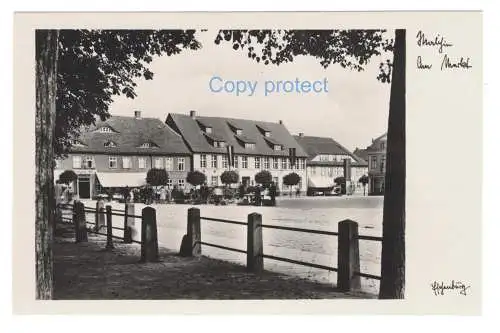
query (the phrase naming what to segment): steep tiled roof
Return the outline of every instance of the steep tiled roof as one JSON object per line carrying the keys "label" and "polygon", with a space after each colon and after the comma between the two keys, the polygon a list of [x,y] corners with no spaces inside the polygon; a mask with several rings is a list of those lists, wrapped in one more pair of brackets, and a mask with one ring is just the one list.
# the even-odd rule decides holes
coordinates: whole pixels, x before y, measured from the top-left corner
{"label": "steep tiled roof", "polygon": [[[153,118],[140,118],[120,116],[113,116],[103,122],[99,120],[77,139],[85,146],[74,146],[70,151],[77,152],[108,153],[108,154],[117,153],[157,155],[162,154],[189,154],[189,150],[184,143],[181,137],[159,119]],[[102,127],[111,127],[116,132],[108,133],[102,133],[98,131]],[[152,143],[158,147],[149,148],[138,148],[145,143]],[[115,143],[117,147],[105,147],[105,143],[110,141]]]}
{"label": "steep tiled roof", "polygon": [[[280,156],[288,156],[289,153],[288,148],[296,148],[296,157],[307,157],[306,153],[295,140],[283,124],[232,118],[208,117],[198,116],[194,119],[188,115],[173,113],[167,117],[166,123],[180,133],[184,138],[186,143],[193,152],[199,153],[203,152],[210,153],[222,153],[226,152],[226,148],[216,148],[209,144],[206,137],[203,134],[196,120],[200,121],[204,124],[212,127],[212,133],[218,137],[222,137],[228,145],[233,145],[235,154],[259,155]],[[270,132],[273,139],[283,145],[283,151],[275,151],[266,141],[264,136],[258,128],[258,126],[264,128]],[[242,130],[242,136],[249,142],[255,143],[255,148],[246,148],[238,141],[235,133],[231,127]]]}
{"label": "steep tiled roof", "polygon": [[[309,162],[316,156],[320,154],[335,155],[348,155],[353,158],[356,162],[351,165],[358,165],[363,166],[367,165],[366,161],[358,157],[352,153],[347,149],[333,139],[325,137],[305,136],[293,136],[297,141],[307,153],[309,157],[308,160]],[[315,161],[314,164],[321,165],[341,165],[343,162],[325,161]]]}

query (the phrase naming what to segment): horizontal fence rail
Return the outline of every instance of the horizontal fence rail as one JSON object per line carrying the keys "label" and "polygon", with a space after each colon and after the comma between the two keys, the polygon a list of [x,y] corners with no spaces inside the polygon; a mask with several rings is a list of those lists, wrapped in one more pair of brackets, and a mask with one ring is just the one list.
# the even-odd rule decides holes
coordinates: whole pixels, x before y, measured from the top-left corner
{"label": "horizontal fence rail", "polygon": [[307,229],[302,228],[290,227],[274,225],[268,225],[264,224],[263,223],[262,228],[274,229],[290,231],[301,232],[314,234],[318,234],[334,236],[338,236],[338,232],[325,231],[321,230]]}
{"label": "horizontal fence rail", "polygon": [[247,224],[246,222],[242,222],[230,220],[224,219],[213,218],[205,217],[200,217],[201,220],[205,220],[210,221],[219,222],[231,224],[242,225],[247,226]]}
{"label": "horizontal fence rail", "polygon": [[322,269],[330,271],[334,271],[336,272],[339,270],[336,268],[323,265],[306,262],[301,261],[287,258],[279,257],[276,256],[263,254],[262,257],[265,258],[295,264],[306,266],[314,268]]}
{"label": "horizontal fence rail", "polygon": [[245,250],[243,250],[229,247],[215,244],[201,241],[199,244],[208,246],[218,248],[223,249],[240,253],[246,254],[248,252]]}

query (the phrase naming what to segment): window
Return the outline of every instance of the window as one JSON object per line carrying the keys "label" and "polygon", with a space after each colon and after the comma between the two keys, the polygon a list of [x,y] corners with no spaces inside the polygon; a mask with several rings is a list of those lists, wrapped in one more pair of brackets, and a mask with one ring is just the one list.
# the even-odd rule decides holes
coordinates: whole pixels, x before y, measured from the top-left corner
{"label": "window", "polygon": [[184,188],[185,182],[185,180],[183,179],[178,179],[178,185],[180,188]]}
{"label": "window", "polygon": [[211,155],[211,167],[213,168],[217,168],[218,166],[217,159],[217,155]]}
{"label": "window", "polygon": [[371,159],[371,169],[376,169],[377,167],[377,158],[376,156],[372,156]]}
{"label": "window", "polygon": [[263,165],[264,169],[269,169],[269,166],[270,162],[268,157],[266,157],[265,156]]}
{"label": "window", "polygon": [[282,149],[281,145],[274,145],[274,150],[277,151],[281,151]]}
{"label": "window", "polygon": [[145,169],[146,167],[146,159],[142,157],[138,158],[138,165],[139,169]]}
{"label": "window", "polygon": [[214,141],[214,145],[215,147],[224,148],[225,146],[225,142],[223,141]]}
{"label": "window", "polygon": [[86,156],[84,163],[84,167],[88,169],[93,169],[94,167],[94,161],[93,157],[89,156],[87,158]]}
{"label": "window", "polygon": [[305,169],[305,159],[299,159],[299,169]]}
{"label": "window", "polygon": [[117,168],[117,157],[113,156],[110,156],[109,159],[109,168]]}
{"label": "window", "polygon": [[328,168],[328,175],[329,177],[333,177],[333,168],[329,167],[331,168]]}
{"label": "window", "polygon": [[320,167],[321,171],[321,176],[326,176],[326,171],[327,171],[325,167]]}
{"label": "window", "polygon": [[207,156],[205,154],[201,154],[200,157],[200,167],[202,168],[206,168],[207,166]]}
{"label": "window", "polygon": [[316,173],[316,167],[311,167],[310,171],[311,173],[311,175],[315,175]]}
{"label": "window", "polygon": [[[185,158],[181,157],[180,158],[179,157],[177,161],[178,163],[178,170],[180,171],[184,171],[185,169]],[[182,180],[183,182],[185,181],[183,180]]]}
{"label": "window", "polygon": [[235,168],[239,168],[239,156],[234,156],[234,166]]}
{"label": "window", "polygon": [[246,156],[242,156],[242,168],[246,169],[247,167],[248,169],[248,157]]}
{"label": "window", "polygon": [[284,159],[281,159],[281,169],[286,169],[286,158],[282,158]]}
{"label": "window", "polygon": [[81,168],[81,164],[82,160],[81,161],[81,156],[73,156],[73,167],[74,169],[78,169]]}
{"label": "window", "polygon": [[287,158],[283,158],[283,169],[288,169],[289,167],[289,159]]}
{"label": "window", "polygon": [[172,171],[173,169],[173,159],[172,157],[169,157],[165,158],[165,169],[169,171]]}
{"label": "window", "polygon": [[385,157],[381,157],[380,168],[381,171],[385,171]]}
{"label": "window", "polygon": [[167,188],[170,188],[168,189],[172,188],[173,182],[171,178],[170,177],[167,181]]}
{"label": "window", "polygon": [[385,149],[385,142],[381,142],[380,147],[382,150]]}
{"label": "window", "polygon": [[261,167],[261,161],[260,157],[255,157],[255,169],[260,169]]}
{"label": "window", "polygon": [[130,157],[122,157],[123,168],[126,169],[130,169],[131,167],[131,162]]}
{"label": "window", "polygon": [[117,147],[116,143],[115,143],[112,141],[108,141],[104,143],[104,147]]}
{"label": "window", "polygon": [[267,131],[264,133],[265,138],[266,137],[270,137],[271,136],[271,132]]}
{"label": "window", "polygon": [[206,127],[205,130],[205,132],[209,134],[212,133],[212,127]]}
{"label": "window", "polygon": [[228,157],[227,155],[223,155],[222,158],[222,166],[224,169],[228,168]]}
{"label": "window", "polygon": [[255,149],[255,144],[253,143],[245,143],[245,148],[248,149]]}
{"label": "window", "polygon": [[236,129],[236,135],[240,136],[244,133],[243,132],[241,129]]}
{"label": "window", "polygon": [[273,167],[274,169],[278,169],[279,167],[279,159],[276,157],[274,157],[273,160]]}
{"label": "window", "polygon": [[218,184],[218,177],[216,176],[212,176],[211,179],[211,185],[213,186],[217,186]]}
{"label": "window", "polygon": [[157,169],[159,169],[163,168],[163,159],[160,158],[156,158],[154,163],[154,167]]}

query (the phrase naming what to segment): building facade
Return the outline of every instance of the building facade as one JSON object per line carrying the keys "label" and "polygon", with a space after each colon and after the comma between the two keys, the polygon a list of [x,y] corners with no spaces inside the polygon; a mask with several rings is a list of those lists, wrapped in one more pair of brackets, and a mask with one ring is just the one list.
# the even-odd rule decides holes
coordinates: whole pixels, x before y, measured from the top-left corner
{"label": "building facade", "polygon": [[142,118],[140,111],[135,111],[134,117],[113,116],[104,122],[100,121],[81,134],[79,138],[74,140],[73,144],[66,158],[56,160],[55,179],[65,170],[72,170],[77,174],[78,178],[72,186],[74,191],[81,199],[92,198],[101,193],[105,193],[107,189],[112,189],[124,187],[138,187],[146,184],[147,171],[153,168],[166,169],[169,177],[168,183],[169,187],[177,186],[188,191],[190,185],[186,183],[187,172],[192,168],[191,155],[180,136],[166,125],[160,119],[150,118]]}
{"label": "building facade", "polygon": [[372,144],[365,149],[357,149],[353,152],[358,156],[362,156],[367,160],[368,164],[369,188],[369,195],[383,195],[385,190],[386,155],[387,139],[387,133],[386,133],[372,140]]}
{"label": "building facade", "polygon": [[[334,180],[338,177],[345,177],[347,186],[351,189],[351,194],[363,194],[363,187],[359,180],[363,175],[368,175],[368,164],[362,159],[356,156],[333,139],[324,137],[305,136],[301,133],[294,138],[308,154],[307,165],[307,181],[308,193],[311,195],[318,192],[323,193],[331,193],[336,185]],[[347,176],[344,168],[344,159],[349,161],[347,168]]]}
{"label": "building facade", "polygon": [[[281,121],[277,123],[264,122],[242,119],[214,117],[205,117],[197,115],[194,110],[188,114],[169,114],[166,120],[166,124],[182,136],[186,145],[191,150],[193,163],[190,170],[197,170],[205,174],[208,186],[222,186],[220,175],[227,170],[234,170],[238,172],[241,185],[255,186],[255,175],[262,170],[269,170],[279,191],[306,191],[306,154],[293,138]],[[283,177],[293,172],[297,173],[302,180],[297,186],[289,187],[283,184]],[[296,163],[292,167],[290,158],[289,148],[295,149]],[[228,147],[232,147],[234,154],[234,165],[230,165]]]}
{"label": "building facade", "polygon": [[386,133],[372,140],[372,144],[367,148],[367,154],[369,170],[368,174],[369,176],[369,193],[372,195],[383,195],[385,190],[386,157],[387,139],[387,133]]}

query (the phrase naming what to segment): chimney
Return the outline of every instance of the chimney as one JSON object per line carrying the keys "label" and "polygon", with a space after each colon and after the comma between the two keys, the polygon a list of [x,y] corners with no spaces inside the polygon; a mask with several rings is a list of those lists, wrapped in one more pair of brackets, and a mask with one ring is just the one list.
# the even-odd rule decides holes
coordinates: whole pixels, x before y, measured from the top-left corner
{"label": "chimney", "polygon": [[301,131],[299,134],[299,137],[303,137],[304,135],[303,131],[302,133]]}
{"label": "chimney", "polygon": [[190,113],[190,117],[194,119],[196,118],[196,111],[195,110],[191,110]]}
{"label": "chimney", "polygon": [[279,120],[279,124],[282,125],[283,125],[283,121],[281,120]]}
{"label": "chimney", "polygon": [[136,110],[135,109],[134,114],[135,119],[141,119],[141,112],[140,110]]}

